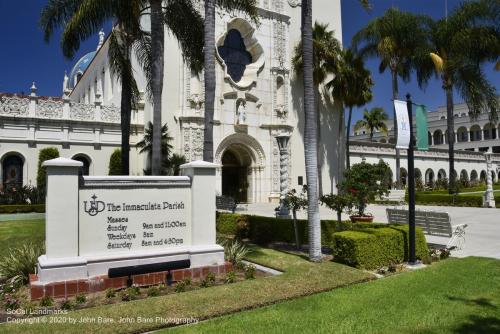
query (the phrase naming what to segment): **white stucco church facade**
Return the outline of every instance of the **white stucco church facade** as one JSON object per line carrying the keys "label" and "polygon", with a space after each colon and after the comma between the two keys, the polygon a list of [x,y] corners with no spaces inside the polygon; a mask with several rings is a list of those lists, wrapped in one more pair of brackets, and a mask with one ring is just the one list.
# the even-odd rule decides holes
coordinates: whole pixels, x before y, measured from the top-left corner
{"label": "white stucco church facade", "polygon": [[[303,132],[304,125],[302,77],[292,71],[291,58],[301,36],[301,15],[300,0],[259,0],[259,25],[236,13],[216,13],[216,96],[214,122],[214,161],[222,166],[217,170],[217,193],[235,196],[242,202],[266,202],[279,200],[280,184],[280,154],[276,138],[280,135],[289,135],[287,176],[291,187],[297,188],[306,183],[305,174]],[[82,160],[90,175],[107,175],[109,156],[120,143],[119,111],[121,87],[113,76],[108,65],[108,42],[101,33],[97,50],[89,53],[79,60],[64,79],[62,98],[45,98],[36,95],[36,87],[32,86],[32,95],[27,97],[4,95],[0,100],[0,115],[2,122],[0,157],[3,162],[11,156],[17,156],[18,174],[24,183],[36,184],[37,156],[39,149],[48,146],[58,147],[61,156]],[[202,159],[204,111],[204,96],[203,75],[195,76],[184,61],[177,41],[166,30],[165,37],[165,73],[164,78],[162,122],[168,125],[175,153],[183,154],[188,161]],[[334,192],[340,171],[338,167],[338,137],[343,128],[338,126],[339,113],[328,98],[322,97],[320,104],[321,139],[320,144],[322,192]],[[142,139],[145,125],[152,119],[152,106],[145,95],[132,115],[131,158],[131,175],[142,175],[150,159],[144,154],[139,154],[135,144]],[[313,3],[314,20],[327,24],[341,41],[341,19],[340,0],[318,0]],[[144,95],[146,85],[144,74],[139,65],[134,62],[137,84]],[[12,165],[2,164],[2,175],[8,175]],[[199,9],[203,15],[203,5]]]}

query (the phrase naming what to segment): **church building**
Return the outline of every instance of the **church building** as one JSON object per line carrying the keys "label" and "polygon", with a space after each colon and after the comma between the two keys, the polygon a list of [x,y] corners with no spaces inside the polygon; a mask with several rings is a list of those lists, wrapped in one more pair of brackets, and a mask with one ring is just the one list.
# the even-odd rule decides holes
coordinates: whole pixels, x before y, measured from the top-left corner
{"label": "church building", "polygon": [[[216,44],[214,48],[216,59],[216,92],[214,122],[214,162],[220,165],[217,171],[217,193],[232,196],[241,202],[279,202],[281,180],[287,177],[289,187],[299,189],[305,184],[303,91],[302,76],[294,73],[291,62],[295,49],[301,38],[301,9],[299,0],[259,0],[259,24],[255,23],[243,15],[216,11]],[[35,84],[30,96],[0,95],[0,140],[1,178],[4,183],[13,175],[17,182],[36,185],[37,156],[39,149],[48,146],[59,148],[61,156],[84,161],[85,173],[92,175],[107,175],[109,158],[113,150],[120,147],[119,109],[121,89],[119,81],[112,75],[108,61],[108,41],[101,32],[98,49],[83,56],[65,76],[62,98],[37,97]],[[177,40],[165,30],[165,64],[162,109],[162,122],[167,123],[175,153],[184,155],[187,161],[202,160],[204,117],[204,91],[203,74],[195,76],[184,61]],[[340,132],[345,128],[339,124],[340,110],[326,94],[321,93],[319,101],[320,119],[320,133],[319,152],[321,189],[323,193],[335,192],[339,176]],[[146,154],[141,154],[135,144],[143,138],[145,126],[152,120],[152,106],[147,96],[145,76],[138,62],[134,61],[134,69],[142,99],[132,116],[131,153],[131,175],[142,175],[150,160]],[[338,40],[342,40],[340,0],[316,0],[313,4],[313,20],[328,24]],[[288,145],[280,150],[278,143],[279,138],[289,138]],[[280,158],[287,165],[281,171]],[[198,9],[203,15],[203,4]]]}

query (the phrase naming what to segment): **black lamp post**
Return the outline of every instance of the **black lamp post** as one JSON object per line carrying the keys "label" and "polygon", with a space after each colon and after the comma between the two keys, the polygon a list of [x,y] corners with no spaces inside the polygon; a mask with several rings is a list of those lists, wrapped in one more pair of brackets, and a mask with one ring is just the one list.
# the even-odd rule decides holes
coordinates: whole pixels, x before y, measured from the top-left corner
{"label": "black lamp post", "polygon": [[411,96],[409,93],[406,95],[410,132],[410,140],[409,147],[407,152],[408,172],[408,183],[409,205],[409,264],[411,265],[416,264],[415,234],[415,181],[414,158],[414,154],[415,138],[413,134],[413,129],[412,106]]}

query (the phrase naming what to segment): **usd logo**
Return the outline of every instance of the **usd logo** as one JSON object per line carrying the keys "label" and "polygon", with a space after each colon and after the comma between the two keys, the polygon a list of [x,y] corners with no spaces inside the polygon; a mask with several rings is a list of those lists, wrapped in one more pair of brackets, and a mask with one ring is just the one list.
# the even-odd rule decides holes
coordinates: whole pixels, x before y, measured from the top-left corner
{"label": "usd logo", "polygon": [[104,211],[105,207],[105,203],[102,201],[97,201],[97,196],[94,194],[91,201],[89,201],[89,209],[87,206],[87,201],[84,201],[84,211],[90,215],[91,216],[95,216],[100,212]]}

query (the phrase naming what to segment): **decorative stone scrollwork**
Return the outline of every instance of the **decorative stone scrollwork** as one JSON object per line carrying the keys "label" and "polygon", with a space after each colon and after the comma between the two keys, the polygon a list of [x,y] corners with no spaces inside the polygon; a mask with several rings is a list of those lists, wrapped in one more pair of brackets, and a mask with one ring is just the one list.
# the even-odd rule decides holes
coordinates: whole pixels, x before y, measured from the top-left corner
{"label": "decorative stone scrollwork", "polygon": [[279,192],[280,190],[280,161],[279,150],[277,142],[274,139],[272,142],[273,146],[272,151],[273,156],[272,157],[272,188],[273,192]]}
{"label": "decorative stone scrollwork", "polygon": [[36,112],[37,117],[48,118],[62,118],[63,114],[63,102],[61,101],[55,101],[49,98],[50,99],[44,100],[39,100],[38,103],[37,107]]}
{"label": "decorative stone scrollwork", "polygon": [[274,33],[274,54],[278,63],[279,68],[284,68],[286,59],[286,31],[285,22],[275,21],[273,29]]}
{"label": "decorative stone scrollwork", "polygon": [[189,100],[191,104],[191,108],[193,108],[194,109],[196,113],[200,113],[201,109],[202,106],[204,102],[204,98],[203,95],[199,94],[192,94]]}
{"label": "decorative stone scrollwork", "polygon": [[203,146],[204,134],[203,129],[194,129],[193,132],[194,132],[192,155],[193,160],[202,160],[203,158]]}
{"label": "decorative stone scrollwork", "polygon": [[15,96],[10,97],[6,96],[0,98],[0,114],[7,115],[25,115],[28,113],[29,105],[29,98],[22,98]]}
{"label": "decorative stone scrollwork", "polygon": [[298,6],[301,6],[301,0],[288,0],[288,4],[292,7],[294,8]]}
{"label": "decorative stone scrollwork", "polygon": [[70,117],[71,119],[84,120],[93,120],[95,113],[94,114],[95,109],[94,105],[79,103],[72,103],[71,106],[70,113]]}
{"label": "decorative stone scrollwork", "polygon": [[121,118],[120,112],[119,108],[112,104],[113,105],[108,105],[102,106],[101,113],[101,118],[103,121],[116,123],[114,122],[120,122]]}
{"label": "decorative stone scrollwork", "polygon": [[286,120],[288,116],[288,111],[284,105],[278,105],[275,110],[276,114],[277,117],[283,120]]}

